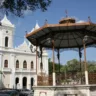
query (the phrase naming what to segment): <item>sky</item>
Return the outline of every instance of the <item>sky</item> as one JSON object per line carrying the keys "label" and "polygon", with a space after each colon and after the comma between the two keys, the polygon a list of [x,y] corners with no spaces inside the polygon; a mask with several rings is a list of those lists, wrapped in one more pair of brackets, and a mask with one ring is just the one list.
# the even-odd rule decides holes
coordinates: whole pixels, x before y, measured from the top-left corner
{"label": "sky", "polygon": [[[59,22],[62,18],[66,17],[65,10],[67,10],[68,14],[69,17],[73,17],[78,21],[88,21],[88,16],[90,16],[92,22],[95,23],[96,23],[96,0],[52,0],[52,2],[50,6],[49,6],[47,11],[45,12],[41,12],[41,10],[37,10],[34,12],[27,11],[24,13],[24,17],[22,18],[17,17],[12,15],[9,15],[8,18],[15,26],[14,44],[14,46],[18,46],[19,45],[24,41],[24,37],[26,33],[26,31],[29,32],[31,31],[34,26],[35,26],[35,25],[37,21],[40,27],[44,25],[46,18],[48,22],[48,24],[55,24]],[[79,60],[78,56],[79,58],[78,52],[72,51],[65,51],[63,52],[62,52],[60,57],[61,57],[60,59],[62,64],[65,64],[68,63],[66,62],[75,58]],[[96,49],[94,48],[88,48],[86,54],[87,52],[87,60],[96,61]],[[52,56],[52,51],[48,51],[48,55],[50,59]],[[82,53],[82,60],[84,60],[83,54],[83,50]],[[57,63],[57,59],[55,59],[56,61]]]}

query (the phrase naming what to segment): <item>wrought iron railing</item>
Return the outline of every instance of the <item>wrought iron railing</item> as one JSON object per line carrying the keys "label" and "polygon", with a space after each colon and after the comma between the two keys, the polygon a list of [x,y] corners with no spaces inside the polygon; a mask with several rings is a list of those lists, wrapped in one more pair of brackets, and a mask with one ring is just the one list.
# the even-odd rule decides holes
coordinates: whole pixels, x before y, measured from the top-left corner
{"label": "wrought iron railing", "polygon": [[[82,78],[81,75],[78,71],[77,73],[71,74],[73,73],[68,73],[65,75],[64,73],[60,73],[56,74],[56,85],[71,85],[69,84],[74,85],[76,84],[77,85],[85,84],[85,77],[83,72],[82,74]],[[37,81],[38,79],[38,86],[43,86],[41,85],[45,86],[48,85],[52,85],[53,79],[52,80],[52,75],[46,76],[41,75],[43,76],[38,76]],[[90,73],[88,74],[89,80],[89,84],[96,84],[96,73]]]}

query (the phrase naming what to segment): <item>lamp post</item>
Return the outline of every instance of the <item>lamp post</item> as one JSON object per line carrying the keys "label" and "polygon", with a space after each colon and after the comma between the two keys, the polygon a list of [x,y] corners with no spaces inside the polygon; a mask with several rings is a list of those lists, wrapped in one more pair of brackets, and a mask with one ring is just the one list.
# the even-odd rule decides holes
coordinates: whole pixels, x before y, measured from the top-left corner
{"label": "lamp post", "polygon": [[38,71],[37,66],[38,68],[37,64],[37,62],[38,64],[37,59],[40,58],[41,53],[37,50],[38,48],[37,44],[35,49],[34,50],[33,45],[30,45],[30,49],[32,53],[35,53],[36,51],[36,81],[35,79],[36,83],[35,85],[37,86],[37,80],[38,82],[37,73],[38,75],[37,69]]}
{"label": "lamp post", "polygon": [[84,36],[83,41],[84,53],[84,59],[85,71],[85,84],[89,84],[88,77],[88,71],[86,59],[86,43],[88,36]]}

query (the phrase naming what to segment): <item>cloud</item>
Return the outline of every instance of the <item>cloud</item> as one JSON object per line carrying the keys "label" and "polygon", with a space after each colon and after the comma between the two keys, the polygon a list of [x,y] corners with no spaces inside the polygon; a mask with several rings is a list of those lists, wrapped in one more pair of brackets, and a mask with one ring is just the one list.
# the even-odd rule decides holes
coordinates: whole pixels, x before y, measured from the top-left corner
{"label": "cloud", "polygon": [[75,16],[71,16],[71,18],[73,18],[77,21],[80,19]]}
{"label": "cloud", "polygon": [[82,20],[81,20],[75,16],[71,16],[72,19],[73,17],[76,21],[76,23],[82,23],[86,21]]}
{"label": "cloud", "polygon": [[[58,63],[58,59],[56,54],[54,57],[56,57],[54,59],[55,61],[54,62],[57,63]],[[53,62],[53,55],[52,57],[52,53],[51,56],[48,57],[52,60],[50,61]]]}
{"label": "cloud", "polygon": [[25,12],[24,10],[24,15],[30,15],[32,12],[33,11],[27,10]]}
{"label": "cloud", "polygon": [[84,20],[81,20],[77,21],[77,23],[81,23],[86,22]]}
{"label": "cloud", "polygon": [[22,24],[20,22],[19,19],[16,25],[19,26]]}

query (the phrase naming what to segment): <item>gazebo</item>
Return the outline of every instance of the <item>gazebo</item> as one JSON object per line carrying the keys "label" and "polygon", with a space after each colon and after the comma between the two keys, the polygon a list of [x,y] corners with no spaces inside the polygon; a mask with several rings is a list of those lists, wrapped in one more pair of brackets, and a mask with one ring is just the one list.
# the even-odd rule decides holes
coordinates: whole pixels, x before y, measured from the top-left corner
{"label": "gazebo", "polygon": [[[82,49],[84,49],[85,71],[85,81],[86,85],[90,84],[88,82],[88,74],[86,60],[86,47],[89,47],[96,46],[96,24],[92,23],[90,19],[90,17],[88,22],[83,22],[79,23],[73,18],[66,17],[59,21],[59,24],[48,24],[46,21],[45,25],[38,29],[28,34],[26,34],[26,38],[34,45],[36,46],[36,50],[37,50],[37,46],[39,46],[41,51],[41,68],[43,64],[42,59],[42,50],[43,46],[45,48],[52,49],[53,55],[53,86],[57,85],[56,84],[55,73],[54,54],[54,51],[57,51],[58,53],[58,59],[60,59],[59,56],[59,54],[61,50],[70,49],[74,50],[79,51],[79,56],[81,59],[81,54],[80,54]],[[88,38],[88,40],[86,39]],[[86,41],[87,40],[87,43]]]}

